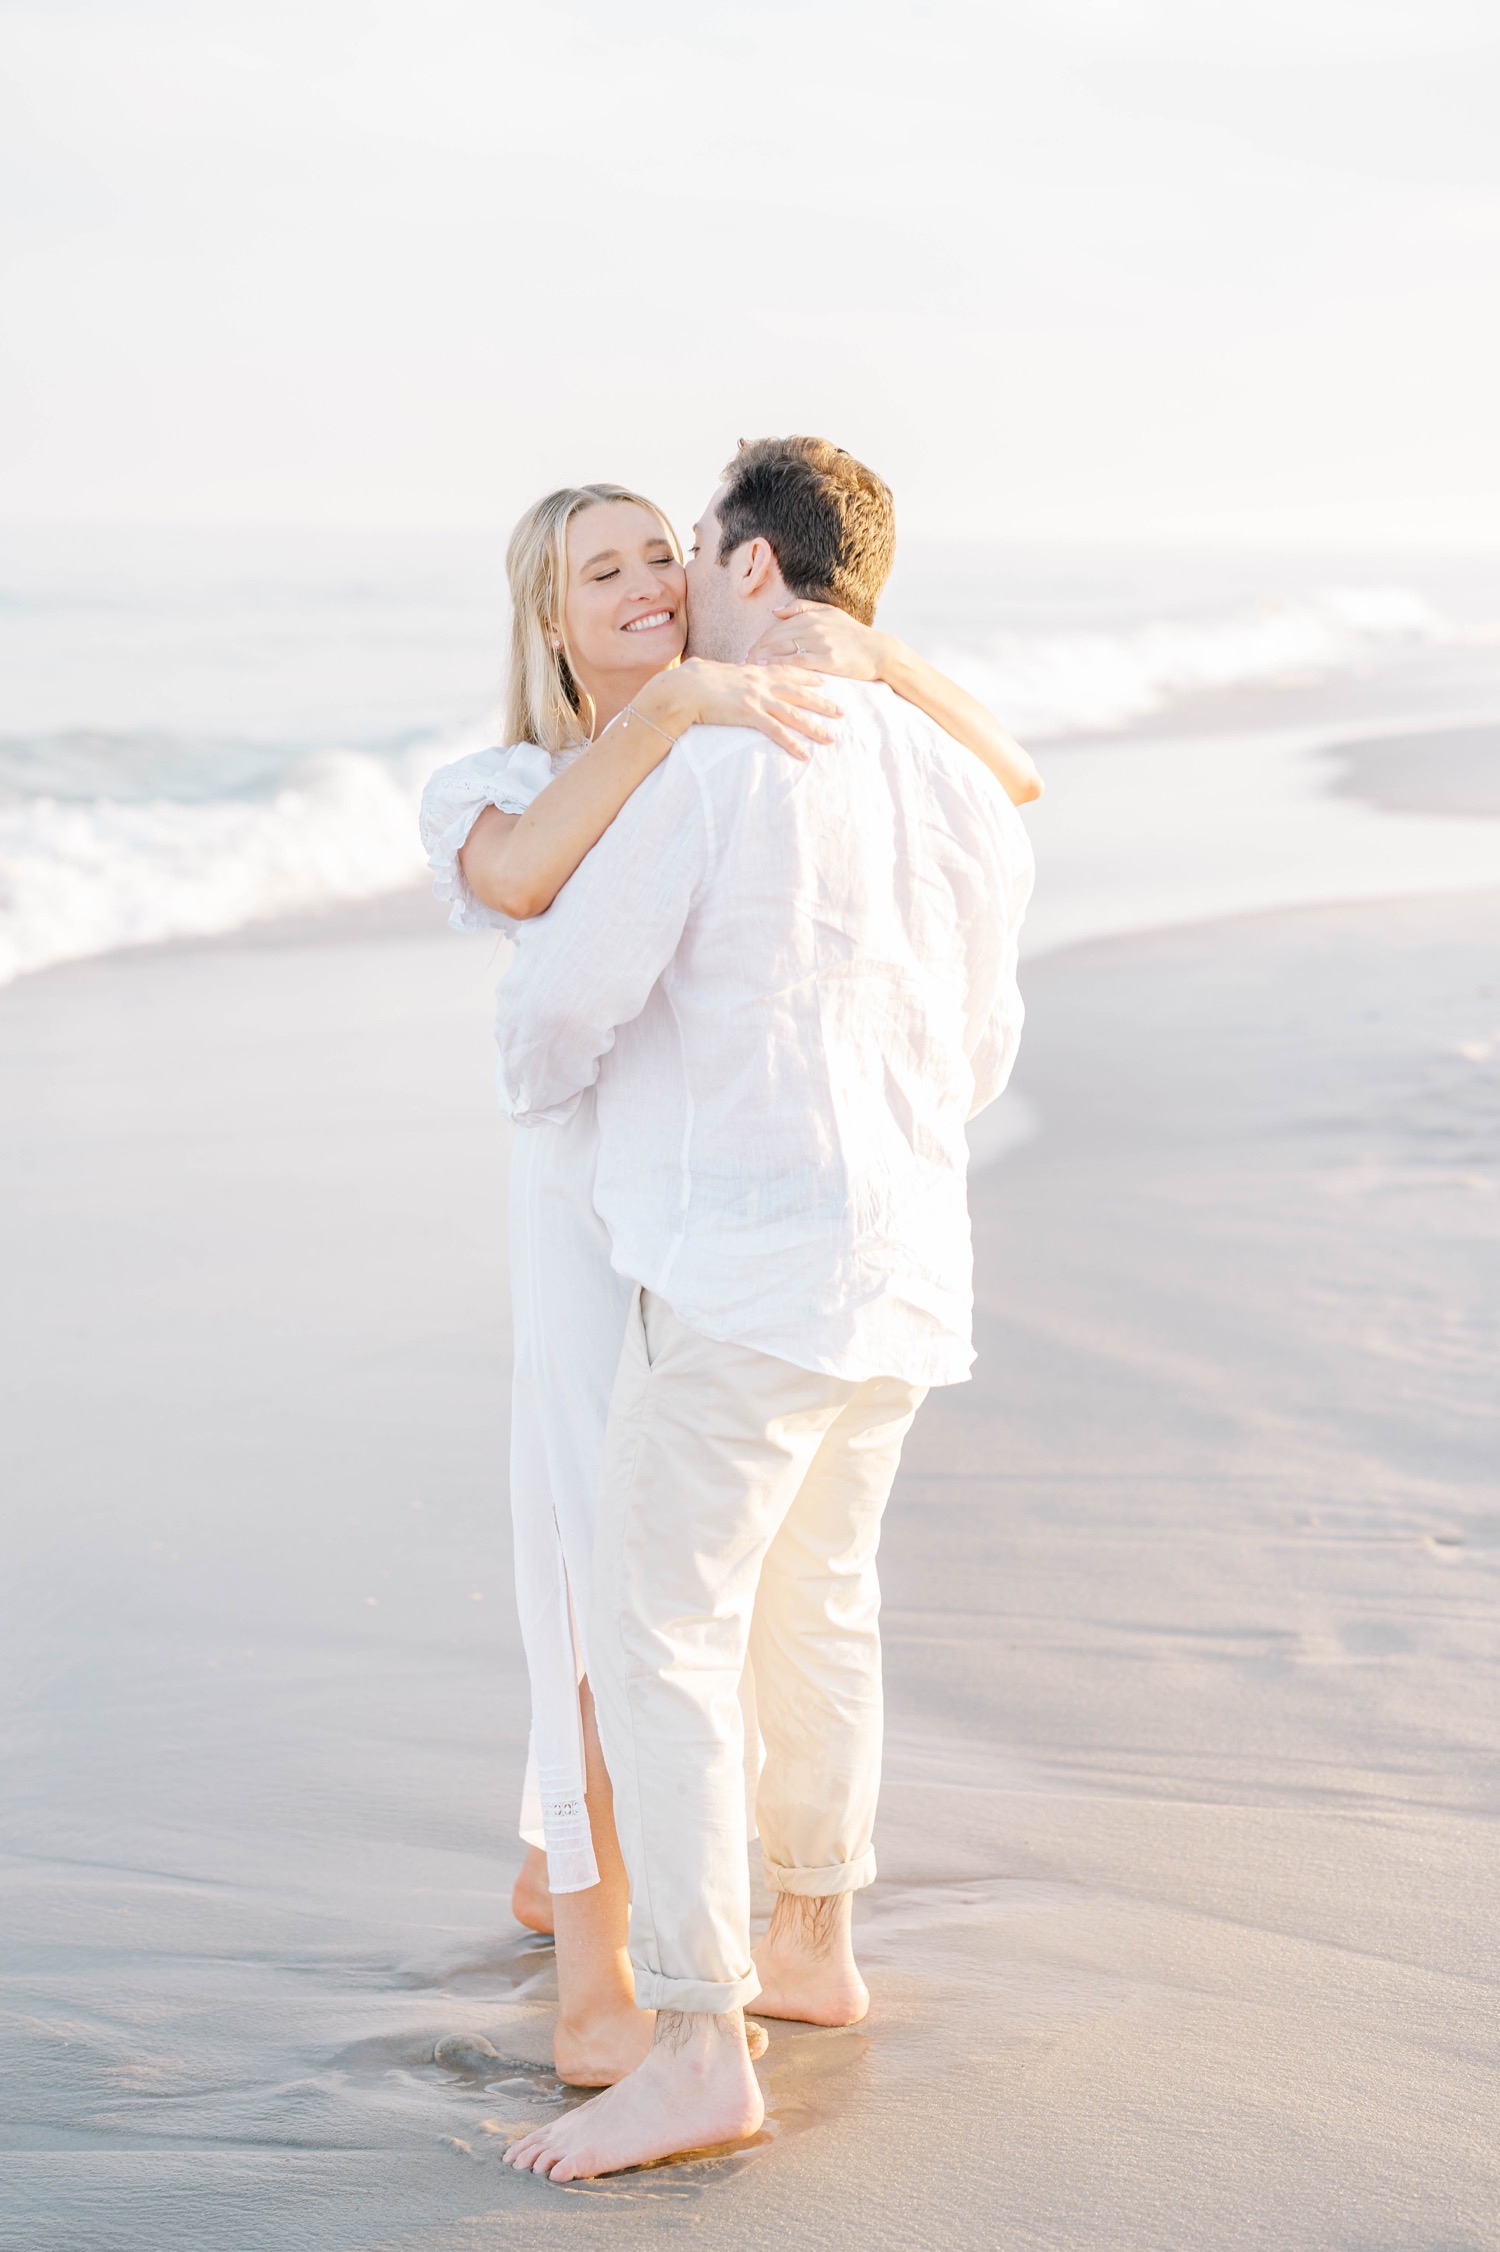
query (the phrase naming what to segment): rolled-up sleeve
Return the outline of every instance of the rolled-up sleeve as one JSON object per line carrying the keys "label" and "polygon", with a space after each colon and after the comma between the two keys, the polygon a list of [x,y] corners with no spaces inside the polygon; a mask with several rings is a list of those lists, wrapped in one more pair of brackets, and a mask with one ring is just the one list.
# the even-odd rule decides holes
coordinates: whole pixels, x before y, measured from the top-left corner
{"label": "rolled-up sleeve", "polygon": [[497,1011],[498,1071],[502,1105],[519,1124],[567,1117],[594,1079],[620,1025],[634,1021],[675,952],[695,898],[708,873],[710,828],[698,778],[686,760],[673,753],[643,782],[546,912],[522,928],[514,960],[500,986]]}

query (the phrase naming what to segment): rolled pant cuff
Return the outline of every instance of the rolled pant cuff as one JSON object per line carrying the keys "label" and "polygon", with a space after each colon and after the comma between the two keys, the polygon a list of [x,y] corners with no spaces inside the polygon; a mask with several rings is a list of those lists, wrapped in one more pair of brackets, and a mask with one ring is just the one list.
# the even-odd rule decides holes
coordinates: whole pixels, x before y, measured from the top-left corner
{"label": "rolled pant cuff", "polygon": [[761,1983],[754,1968],[742,1979],[719,1982],[674,1978],[634,1965],[636,2005],[641,2009],[720,2015],[748,2005],[761,1990]]}
{"label": "rolled pant cuff", "polygon": [[764,1872],[767,1884],[774,1891],[805,1897],[830,1897],[852,1892],[870,1884],[876,1876],[876,1860],[872,1849],[850,1861],[819,1868],[793,1868],[776,1865],[763,1853]]}

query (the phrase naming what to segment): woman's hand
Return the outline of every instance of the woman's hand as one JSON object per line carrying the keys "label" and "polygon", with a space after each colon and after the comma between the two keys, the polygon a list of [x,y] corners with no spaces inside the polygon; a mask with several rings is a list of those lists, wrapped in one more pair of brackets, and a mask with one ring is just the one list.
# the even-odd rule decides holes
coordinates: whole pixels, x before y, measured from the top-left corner
{"label": "woman's hand", "polygon": [[884,678],[887,655],[886,637],[876,629],[864,625],[836,606],[799,599],[778,606],[773,614],[780,623],[767,628],[747,656],[750,665],[801,665],[849,679],[873,681]]}
{"label": "woman's hand", "polygon": [[795,759],[807,761],[811,746],[833,742],[833,735],[818,719],[838,720],[843,712],[822,690],[822,683],[797,664],[729,664],[690,658],[670,676],[690,700],[690,717],[684,722],[755,728]]}
{"label": "woman's hand", "polygon": [[865,626],[834,606],[796,599],[775,608],[776,626],[768,627],[749,653],[747,665],[790,669],[804,665],[842,678],[883,682],[893,693],[918,707],[982,761],[1017,806],[1041,797],[1042,782],[1030,757],[979,700],[921,658],[897,637]]}

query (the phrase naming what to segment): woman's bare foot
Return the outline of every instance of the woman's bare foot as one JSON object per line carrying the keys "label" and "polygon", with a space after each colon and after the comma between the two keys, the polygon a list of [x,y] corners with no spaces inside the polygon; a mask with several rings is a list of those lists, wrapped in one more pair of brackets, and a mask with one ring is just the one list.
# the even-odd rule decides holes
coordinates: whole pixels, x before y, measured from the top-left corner
{"label": "woman's bare foot", "polygon": [[742,2140],[759,2131],[765,2109],[747,2050],[742,2015],[738,2010],[716,2016],[662,2011],[657,2013],[652,2049],[638,2068],[599,2096],[507,2147],[504,2158],[513,2166],[564,2183]]}
{"label": "woman's bare foot", "polygon": [[828,2026],[850,2025],[864,2019],[869,2009],[869,1993],[855,1963],[852,1948],[852,1894],[813,1898],[782,1892],[778,1895],[770,1926],[754,1957],[762,1988],[754,2004],[760,2015]]}
{"label": "woman's bare foot", "polygon": [[552,1901],[548,1883],[546,1852],[535,1846],[529,1846],[513,1889],[511,1906],[515,1919],[533,1931],[551,1936],[554,1929]]}
{"label": "woman's bare foot", "polygon": [[630,2006],[624,2009],[600,2010],[573,2021],[560,2015],[554,2029],[553,2054],[557,2076],[571,2086],[604,2088],[615,2084],[642,2065],[652,2046],[655,2013]]}
{"label": "woman's bare foot", "polygon": [[[627,2011],[611,2011],[572,2025],[559,2018],[554,2031],[554,2065],[559,2078],[569,2085],[598,2088],[614,2085],[642,2063],[651,2046],[655,2013],[632,2008]],[[765,2027],[747,2018],[744,2027],[748,2054],[753,2062],[765,2054],[770,2041]]]}

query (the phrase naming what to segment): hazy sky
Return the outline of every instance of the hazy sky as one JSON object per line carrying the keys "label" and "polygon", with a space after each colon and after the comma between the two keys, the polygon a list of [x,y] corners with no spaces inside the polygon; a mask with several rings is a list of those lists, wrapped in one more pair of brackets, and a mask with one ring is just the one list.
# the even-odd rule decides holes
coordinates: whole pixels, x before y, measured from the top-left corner
{"label": "hazy sky", "polygon": [[650,8],[501,0],[0,0],[5,361],[0,377],[0,513],[53,521],[496,524],[545,484],[602,475],[640,483],[689,516],[739,435],[818,429],[861,451],[896,484],[907,533],[1500,540],[1500,51],[1495,0],[806,0],[788,6],[657,0]]}

